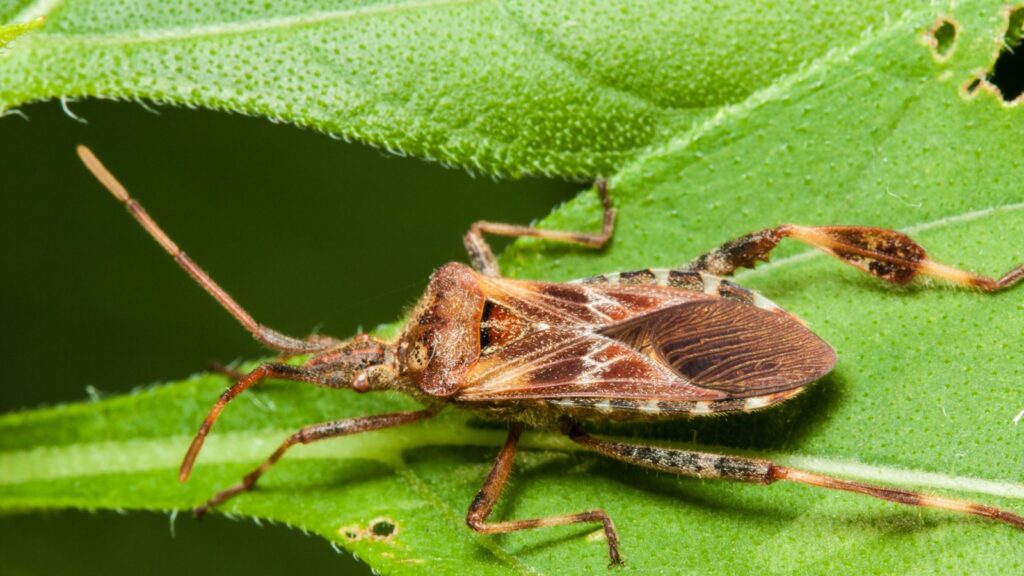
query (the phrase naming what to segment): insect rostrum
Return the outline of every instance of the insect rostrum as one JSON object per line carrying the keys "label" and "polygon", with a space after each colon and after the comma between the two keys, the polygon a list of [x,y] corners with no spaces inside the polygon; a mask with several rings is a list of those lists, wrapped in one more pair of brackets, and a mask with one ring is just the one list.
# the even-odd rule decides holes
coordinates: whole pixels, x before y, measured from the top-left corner
{"label": "insect rostrum", "polygon": [[601,523],[606,536],[612,565],[621,563],[618,534],[611,518],[601,509],[522,520],[490,521],[489,516],[506,484],[524,426],[555,428],[582,447],[617,460],[675,474],[769,484],[782,480],[863,494],[899,503],[969,513],[1024,528],[1024,517],[986,505],[836,478],[777,465],[768,460],[605,441],[586,434],[585,422],[653,420],[762,409],[788,399],[832,370],[837,360],[832,348],[793,316],[763,296],[721,278],[765,259],[784,237],[799,240],[886,281],[903,285],[922,274],[990,292],[1006,289],[1024,278],[1024,265],[996,280],[936,263],[913,240],[894,230],[849,226],[815,227],[784,225],[749,234],[725,244],[676,269],[610,273],[566,284],[504,279],[484,235],[528,236],[601,248],[611,237],[615,219],[604,181],[596,183],[605,212],[600,234],[581,234],[486,222],[475,223],[463,238],[473,266],[449,262],[436,271],[401,334],[392,342],[361,334],[345,342],[328,337],[292,338],[259,324],[176,245],[86,148],[78,147],[83,162],[175,260],[261,343],[284,356],[311,355],[303,364],[266,363],[238,379],[213,406],[187,452],[180,470],[180,481],[187,481],[208,432],[227,403],[251,386],[269,377],[357,391],[396,390],[411,395],[425,407],[421,410],[346,419],[304,426],[238,483],[219,492],[195,510],[198,515],[255,486],[258,480],[291,446],[428,419],[449,404],[507,424],[510,434],[465,517],[470,528],[486,534],[579,523]]}

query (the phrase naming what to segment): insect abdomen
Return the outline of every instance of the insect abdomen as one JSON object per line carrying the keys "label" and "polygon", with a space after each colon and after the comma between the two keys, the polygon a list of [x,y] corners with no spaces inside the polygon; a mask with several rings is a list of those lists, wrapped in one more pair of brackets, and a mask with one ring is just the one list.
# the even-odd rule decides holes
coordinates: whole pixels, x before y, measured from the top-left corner
{"label": "insect abdomen", "polygon": [[743,412],[754,411],[769,407],[793,397],[803,390],[803,386],[780,392],[743,398],[734,398],[711,401],[685,401],[626,399],[569,398],[546,400],[546,405],[575,418],[586,419],[606,419],[636,421],[637,420],[670,418],[678,416],[697,416],[731,412]]}

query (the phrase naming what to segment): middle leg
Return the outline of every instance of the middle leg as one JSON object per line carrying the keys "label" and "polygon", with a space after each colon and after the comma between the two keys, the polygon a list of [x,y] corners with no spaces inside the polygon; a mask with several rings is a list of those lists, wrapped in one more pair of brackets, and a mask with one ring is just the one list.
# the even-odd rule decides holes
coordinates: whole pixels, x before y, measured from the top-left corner
{"label": "middle leg", "polygon": [[485,233],[509,237],[517,237],[526,236],[577,244],[594,248],[602,248],[610,238],[614,227],[616,211],[611,205],[605,179],[600,179],[595,182],[603,208],[603,219],[601,232],[596,234],[540,229],[532,227],[484,221],[475,222],[464,236],[463,240],[474,268],[487,276],[500,276],[500,269],[496,257],[484,237]]}
{"label": "middle leg", "polygon": [[600,509],[574,514],[565,514],[532,519],[498,522],[486,522],[507,482],[515,456],[517,445],[523,429],[522,423],[515,423],[511,427],[506,441],[483,485],[470,506],[466,520],[468,525],[475,531],[486,534],[505,533],[523,530],[580,523],[598,522],[602,524],[608,544],[611,565],[617,565],[622,563],[618,548],[618,536],[613,524],[607,513]]}

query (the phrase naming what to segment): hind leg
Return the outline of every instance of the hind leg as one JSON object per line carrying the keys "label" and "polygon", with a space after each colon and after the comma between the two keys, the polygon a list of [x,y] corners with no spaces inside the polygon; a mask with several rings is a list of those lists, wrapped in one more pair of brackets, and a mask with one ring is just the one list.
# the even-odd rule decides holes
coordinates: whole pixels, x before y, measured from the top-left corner
{"label": "hind leg", "polygon": [[976,515],[1024,529],[1024,517],[998,508],[974,502],[931,495],[919,492],[857,482],[777,465],[768,460],[659,447],[603,441],[590,436],[574,423],[567,423],[564,432],[573,441],[590,450],[611,458],[646,468],[687,476],[721,479],[768,485],[778,481],[789,481],[822,488],[853,492],[896,503]]}
{"label": "hind leg", "polygon": [[843,262],[886,281],[901,285],[906,284],[919,275],[935,277],[988,292],[996,292],[1007,288],[1024,279],[1024,266],[1018,266],[997,279],[954,268],[931,260],[924,249],[905,234],[889,229],[849,226],[808,227],[788,224],[751,233],[733,240],[693,260],[681,269],[692,271],[703,271],[718,276],[728,276],[740,268],[753,268],[758,261],[766,261],[771,251],[785,238],[791,238],[823,251]]}

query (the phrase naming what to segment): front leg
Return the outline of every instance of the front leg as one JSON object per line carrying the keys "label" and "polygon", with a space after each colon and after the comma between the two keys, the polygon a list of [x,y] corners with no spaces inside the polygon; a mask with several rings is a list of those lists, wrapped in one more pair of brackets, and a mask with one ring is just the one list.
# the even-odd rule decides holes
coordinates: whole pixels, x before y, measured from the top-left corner
{"label": "front leg", "polygon": [[473,267],[480,272],[489,276],[500,276],[500,270],[496,257],[484,237],[485,233],[509,237],[529,236],[543,239],[577,244],[594,248],[602,248],[610,238],[613,232],[616,210],[611,206],[605,179],[600,179],[595,182],[604,211],[601,233],[597,234],[538,229],[533,227],[483,221],[478,221],[473,224],[463,239]]}
{"label": "front leg", "polygon": [[618,536],[611,519],[605,511],[599,509],[575,514],[558,515],[532,519],[498,522],[487,522],[488,517],[492,511],[506,484],[512,468],[517,446],[524,426],[520,423],[515,423],[511,427],[506,441],[483,485],[470,506],[466,519],[468,525],[475,531],[486,534],[505,533],[530,529],[579,523],[601,522],[608,542],[611,565],[618,565],[622,563],[618,548]]}
{"label": "front leg", "polygon": [[194,510],[195,517],[200,518],[213,508],[243,492],[252,490],[260,477],[265,473],[292,447],[299,444],[307,444],[327,439],[404,425],[434,416],[438,410],[429,408],[423,410],[350,418],[311,425],[303,427],[289,437],[262,463],[234,485],[220,491]]}
{"label": "front leg", "polygon": [[766,261],[770,253],[783,238],[792,238],[825,252],[846,263],[886,281],[901,285],[908,283],[919,274],[940,278],[959,284],[990,292],[1003,290],[1024,279],[1024,266],[1017,266],[999,279],[995,279],[944,265],[931,260],[924,249],[906,235],[889,229],[847,226],[809,227],[787,224],[752,233],[733,240],[695,259],[681,269],[691,271],[701,271],[720,276],[728,276],[740,268],[753,268],[758,261]]}

